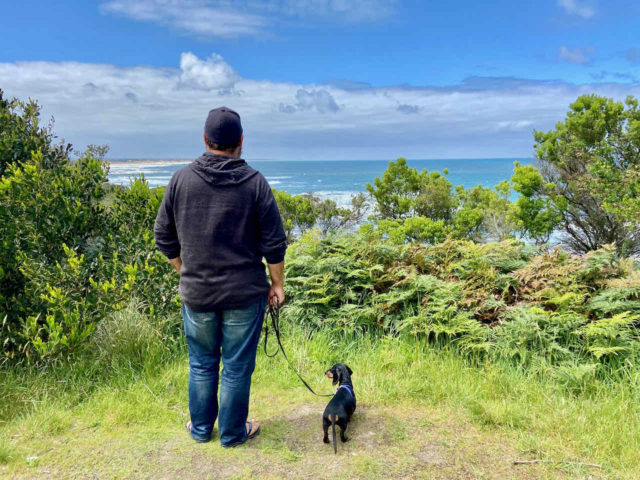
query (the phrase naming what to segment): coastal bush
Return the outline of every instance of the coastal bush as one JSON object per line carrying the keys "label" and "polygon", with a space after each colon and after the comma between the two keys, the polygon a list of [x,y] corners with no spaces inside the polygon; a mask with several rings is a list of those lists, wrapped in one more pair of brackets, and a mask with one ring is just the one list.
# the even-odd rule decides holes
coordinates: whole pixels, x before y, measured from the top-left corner
{"label": "coastal bush", "polygon": [[108,164],[101,159],[107,148],[91,146],[75,160],[68,157],[69,150],[52,146],[51,128],[39,129],[37,122],[38,105],[3,100],[2,122],[11,129],[2,131],[2,162],[6,170],[0,180],[0,340],[4,360],[40,362],[65,358],[86,347],[98,323],[112,312],[124,308],[134,296],[142,301],[151,316],[177,310],[175,274],[154,245],[152,227],[163,190],[150,189],[144,178],[134,180],[129,188],[110,188],[107,183]]}
{"label": "coastal bush", "polygon": [[538,169],[531,165],[521,165],[515,161],[514,173],[511,178],[512,189],[520,195],[516,200],[514,207],[514,217],[519,223],[522,236],[533,239],[538,243],[543,243],[548,241],[551,235],[562,219],[561,210],[567,207],[564,197],[552,194],[556,185],[549,183],[545,183]]}
{"label": "coastal bush", "polygon": [[472,188],[466,189],[461,186],[455,187],[458,207],[453,216],[454,234],[459,238],[467,238],[477,241],[496,240],[498,241],[513,237],[521,229],[515,206],[510,200],[511,186],[506,180],[495,186],[495,189],[485,188],[479,185]]}
{"label": "coastal bush", "polygon": [[398,158],[396,162],[390,162],[388,167],[381,177],[376,177],[373,182],[366,185],[367,190],[375,202],[375,208],[378,218],[396,220],[416,216],[421,216],[437,220],[449,220],[456,206],[455,199],[452,194],[452,186],[446,177],[447,171],[430,173],[425,169],[420,172],[408,166],[405,158]]}
{"label": "coastal bush", "polygon": [[[101,202],[104,195],[102,185],[106,180],[106,165],[89,153],[80,157],[77,161],[48,165],[42,152],[31,152],[31,159],[10,164],[0,182],[0,269],[0,310],[4,316],[2,334],[3,354],[12,356],[18,352],[28,356],[27,344],[40,345],[38,332],[43,328],[62,344],[75,344],[81,342],[91,332],[84,323],[82,307],[70,308],[66,292],[62,292],[61,261],[70,266],[70,278],[76,274],[77,261],[92,250],[102,236],[106,225]],[[68,294],[81,295],[78,284],[72,284]],[[55,310],[48,313],[48,305]]]}
{"label": "coastal bush", "polygon": [[42,161],[46,168],[52,168],[57,165],[66,163],[72,145],[62,143],[56,145],[52,142],[55,138],[52,129],[52,122],[44,126],[40,125],[40,108],[36,102],[32,100],[25,102],[15,98],[6,100],[0,88],[0,178],[4,175],[10,165],[20,165],[30,160],[32,152],[42,152]]}
{"label": "coastal bush", "polygon": [[[483,244],[450,238],[433,245],[409,244],[372,236],[370,228],[360,233],[323,238],[317,232],[309,232],[290,248],[286,265],[288,304],[282,315],[286,320],[347,337],[354,335],[395,335],[425,338],[437,344],[450,344],[477,361],[483,358],[500,359],[528,368],[549,365],[571,371],[568,365],[597,365],[596,373],[604,377],[636,367],[640,361],[640,332],[638,328],[637,281],[640,269],[633,260],[619,258],[613,245],[583,256],[569,254],[559,249],[536,251],[536,247],[513,240]],[[607,298],[618,298],[609,309],[603,306]]]}
{"label": "coastal bush", "polygon": [[636,99],[629,97],[624,103],[596,95],[583,95],[572,103],[565,119],[557,124],[555,129],[547,132],[534,131],[536,155],[540,166],[541,180],[529,190],[520,192],[526,198],[537,198],[547,203],[543,209],[556,210],[550,215],[559,215],[560,220],[558,227],[564,235],[564,243],[578,253],[596,250],[607,244],[615,244],[618,251],[625,255],[640,253],[640,108]]}
{"label": "coastal bush", "polygon": [[313,194],[293,195],[286,192],[273,189],[274,197],[278,205],[288,243],[294,242],[295,237],[303,234],[310,229],[316,227],[323,235],[343,229],[349,229],[360,223],[365,217],[368,205],[365,195],[361,193],[353,196],[351,200],[351,208],[339,207],[333,199],[322,199]]}
{"label": "coastal bush", "polygon": [[386,238],[392,243],[397,244],[412,243],[414,242],[428,244],[433,244],[443,241],[446,236],[451,233],[452,229],[441,220],[435,221],[429,218],[419,217],[411,217],[403,220],[399,219],[395,220],[381,219],[374,224],[370,223],[365,224],[360,227],[360,232],[368,238],[381,240]]}

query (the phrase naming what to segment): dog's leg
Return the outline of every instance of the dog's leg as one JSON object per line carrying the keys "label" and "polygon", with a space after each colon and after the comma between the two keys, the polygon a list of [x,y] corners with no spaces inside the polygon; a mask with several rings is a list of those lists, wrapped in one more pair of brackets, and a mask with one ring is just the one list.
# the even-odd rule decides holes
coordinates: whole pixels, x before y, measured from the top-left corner
{"label": "dog's leg", "polygon": [[323,427],[324,435],[323,442],[326,443],[330,443],[330,441],[328,437],[328,428],[330,424],[329,424],[325,418],[323,418]]}
{"label": "dog's leg", "polygon": [[347,439],[349,438],[345,437],[346,428],[347,430],[348,423],[345,423],[344,426],[340,425],[340,437],[342,442],[345,442],[349,440]]}
{"label": "dog's leg", "polygon": [[331,417],[332,435],[334,451],[334,454],[337,454],[336,433],[335,429],[336,423],[335,423],[339,416],[335,415]]}

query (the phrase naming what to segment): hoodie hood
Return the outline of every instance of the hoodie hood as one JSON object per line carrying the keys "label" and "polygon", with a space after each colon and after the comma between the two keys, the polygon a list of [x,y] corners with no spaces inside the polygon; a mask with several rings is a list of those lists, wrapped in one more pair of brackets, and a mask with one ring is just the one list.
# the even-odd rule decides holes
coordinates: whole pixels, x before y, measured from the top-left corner
{"label": "hoodie hood", "polygon": [[232,156],[214,154],[206,152],[193,162],[190,166],[193,171],[204,180],[211,185],[220,186],[236,185],[244,182],[258,173],[243,160]]}

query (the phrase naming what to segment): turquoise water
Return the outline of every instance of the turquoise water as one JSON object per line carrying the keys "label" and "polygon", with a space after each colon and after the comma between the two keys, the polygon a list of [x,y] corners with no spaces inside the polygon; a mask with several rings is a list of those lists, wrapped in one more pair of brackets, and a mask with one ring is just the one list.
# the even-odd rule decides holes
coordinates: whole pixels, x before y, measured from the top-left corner
{"label": "turquoise water", "polygon": [[[366,184],[382,174],[389,164],[389,160],[353,161],[296,161],[248,160],[249,164],[264,174],[272,187],[294,194],[308,193],[312,192],[322,197],[332,198],[341,205],[348,204],[352,195],[366,190]],[[492,187],[512,175],[514,161],[524,164],[532,163],[532,159],[509,158],[511,159],[455,159],[407,160],[408,165],[419,170],[426,169],[430,171],[448,169],[448,178],[453,185],[463,185],[467,188],[480,184],[486,187]],[[152,186],[166,185],[174,172],[191,162],[191,160],[121,160],[111,162],[109,182],[128,185],[131,176],[143,173]]]}

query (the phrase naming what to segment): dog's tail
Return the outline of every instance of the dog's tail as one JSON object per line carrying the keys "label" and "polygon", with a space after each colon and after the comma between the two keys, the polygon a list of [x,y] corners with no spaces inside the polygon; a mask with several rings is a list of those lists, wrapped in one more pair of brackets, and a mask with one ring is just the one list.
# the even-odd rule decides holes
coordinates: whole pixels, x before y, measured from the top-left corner
{"label": "dog's tail", "polygon": [[336,433],[335,423],[338,417],[337,415],[330,415],[332,427],[332,434],[333,440],[334,454],[337,454],[337,450]]}

